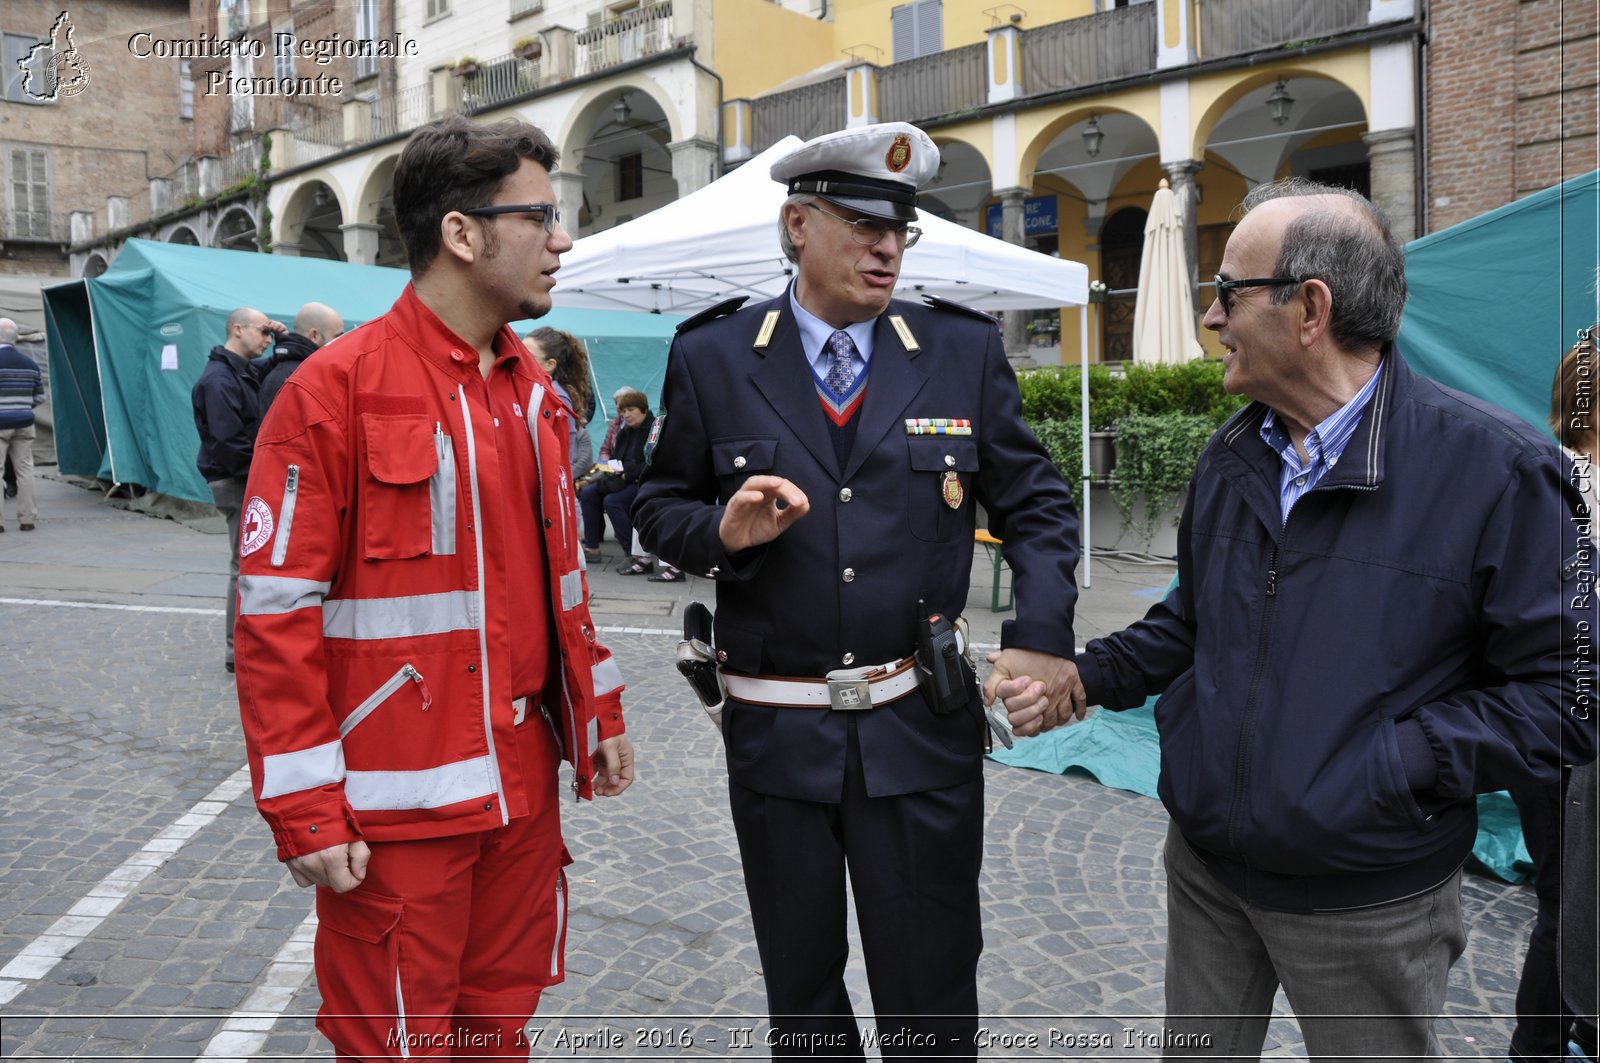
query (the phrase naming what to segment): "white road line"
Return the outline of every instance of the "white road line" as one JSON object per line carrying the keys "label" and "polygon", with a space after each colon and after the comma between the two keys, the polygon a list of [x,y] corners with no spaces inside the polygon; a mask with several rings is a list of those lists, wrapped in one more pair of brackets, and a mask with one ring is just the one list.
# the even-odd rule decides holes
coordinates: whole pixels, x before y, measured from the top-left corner
{"label": "white road line", "polygon": [[0,597],[0,605],[41,606],[153,613],[182,614],[214,617],[223,615],[223,609],[211,608],[128,605],[122,604],[42,599],[33,599]]}
{"label": "white road line", "polygon": [[259,985],[212,1037],[197,1059],[227,1063],[245,1063],[263,1048],[273,1027],[286,1011],[294,996],[313,973],[313,946],[317,924],[317,917],[314,908],[278,952],[265,972]]}
{"label": "white road line", "polygon": [[141,882],[169,860],[193,836],[220,816],[236,798],[251,791],[248,766],[239,769],[102,879],[62,917],[26,946],[0,970],[0,1005],[11,1001],[32,983],[46,976],[69,952],[95,931],[137,888]]}

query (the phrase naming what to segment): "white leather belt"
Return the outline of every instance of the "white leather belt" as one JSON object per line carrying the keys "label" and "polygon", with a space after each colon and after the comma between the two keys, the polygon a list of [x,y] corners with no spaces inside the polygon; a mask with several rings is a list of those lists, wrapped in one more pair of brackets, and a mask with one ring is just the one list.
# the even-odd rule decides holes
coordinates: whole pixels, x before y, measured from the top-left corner
{"label": "white leather belt", "polygon": [[[880,665],[830,671],[821,678],[749,675],[722,669],[727,695],[741,702],[769,707],[786,707],[859,711],[886,705],[915,691],[919,683],[914,656]],[[957,637],[960,652],[966,651],[965,624],[958,620]]]}
{"label": "white leather belt", "polygon": [[887,704],[913,692],[918,684],[914,657],[908,657],[899,661],[863,668],[834,670],[822,678],[755,676],[723,670],[723,677],[729,696],[742,702],[763,706],[832,709],[843,711],[865,710]]}

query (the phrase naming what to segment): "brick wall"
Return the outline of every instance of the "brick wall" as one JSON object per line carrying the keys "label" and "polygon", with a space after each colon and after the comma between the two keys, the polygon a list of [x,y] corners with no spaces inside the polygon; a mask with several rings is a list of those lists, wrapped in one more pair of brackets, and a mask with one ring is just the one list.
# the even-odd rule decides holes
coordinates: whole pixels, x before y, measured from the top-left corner
{"label": "brick wall", "polygon": [[1427,202],[1425,231],[1437,231],[1599,166],[1596,136],[1596,6],[1593,0],[1440,0],[1429,6]]}
{"label": "brick wall", "polygon": [[[57,0],[5,0],[0,6],[0,32],[46,37],[63,7],[68,7],[74,31],[72,43],[88,66],[88,85],[80,94],[41,105],[0,101],[0,214],[11,210],[11,148],[43,149],[48,155],[49,212],[64,217],[77,209],[94,212],[98,234],[106,231],[106,196],[128,196],[131,214],[142,214],[148,199],[148,177],[166,175],[189,155],[189,124],[178,118],[179,84],[175,65],[134,57],[127,44],[135,32],[183,24],[184,4],[173,0],[106,0],[102,3],[63,5]],[[0,268],[7,272],[44,271],[67,274],[67,258],[54,248],[46,252],[17,243],[0,251]]]}

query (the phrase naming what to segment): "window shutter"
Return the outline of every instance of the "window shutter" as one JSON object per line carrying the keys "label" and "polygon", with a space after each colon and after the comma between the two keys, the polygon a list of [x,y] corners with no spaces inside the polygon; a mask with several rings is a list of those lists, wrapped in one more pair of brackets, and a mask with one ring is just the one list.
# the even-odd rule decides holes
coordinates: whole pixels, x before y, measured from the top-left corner
{"label": "window shutter", "polygon": [[915,5],[902,5],[892,9],[891,13],[893,61],[898,62],[916,57],[915,29],[913,15]]}
{"label": "window shutter", "polygon": [[914,5],[918,56],[924,56],[934,54],[943,50],[942,39],[942,0],[918,0]]}

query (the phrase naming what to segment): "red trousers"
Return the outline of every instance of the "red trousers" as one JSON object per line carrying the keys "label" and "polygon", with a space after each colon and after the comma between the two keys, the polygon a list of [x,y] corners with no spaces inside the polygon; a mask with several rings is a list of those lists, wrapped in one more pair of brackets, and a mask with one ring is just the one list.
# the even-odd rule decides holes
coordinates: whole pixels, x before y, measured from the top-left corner
{"label": "red trousers", "polygon": [[318,886],[315,967],[323,1002],[316,1025],[333,1044],[338,1060],[527,1058],[530,1047],[523,1033],[545,987],[562,981],[567,902],[564,866],[570,862],[560,836],[556,742],[549,723],[535,711],[518,729],[518,752],[534,785],[529,795],[530,814],[496,830],[434,839],[372,844],[367,876],[360,887],[343,894]]}

